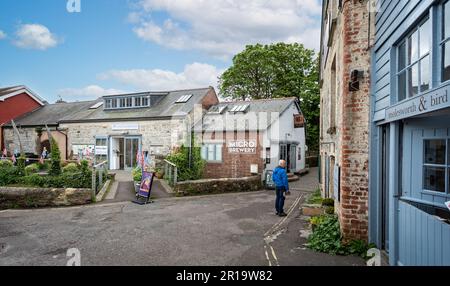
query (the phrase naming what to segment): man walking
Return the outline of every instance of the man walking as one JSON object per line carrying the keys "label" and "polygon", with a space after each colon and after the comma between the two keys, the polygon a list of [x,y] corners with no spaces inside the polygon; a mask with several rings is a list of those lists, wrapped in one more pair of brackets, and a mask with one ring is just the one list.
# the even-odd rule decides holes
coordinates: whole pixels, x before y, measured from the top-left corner
{"label": "man walking", "polygon": [[281,217],[284,217],[288,215],[284,212],[284,210],[285,194],[289,194],[289,187],[288,178],[286,170],[286,161],[284,160],[280,160],[279,165],[279,166],[274,170],[272,179],[275,184],[276,188],[276,200],[275,204],[276,210],[276,214]]}

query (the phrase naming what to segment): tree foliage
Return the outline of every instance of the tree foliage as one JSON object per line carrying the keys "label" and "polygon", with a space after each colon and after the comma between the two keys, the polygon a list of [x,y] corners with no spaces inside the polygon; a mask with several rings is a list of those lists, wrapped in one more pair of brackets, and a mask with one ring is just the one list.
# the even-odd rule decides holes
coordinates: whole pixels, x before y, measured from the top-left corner
{"label": "tree foliage", "polygon": [[220,78],[220,95],[225,98],[241,100],[260,99],[267,99],[287,97],[296,97],[299,99],[302,111],[307,121],[307,144],[311,150],[318,150],[319,134],[320,103],[319,84],[319,60],[314,50],[307,49],[301,44],[290,44],[280,43],[269,45],[248,45],[245,50],[237,55],[233,59],[233,64]]}

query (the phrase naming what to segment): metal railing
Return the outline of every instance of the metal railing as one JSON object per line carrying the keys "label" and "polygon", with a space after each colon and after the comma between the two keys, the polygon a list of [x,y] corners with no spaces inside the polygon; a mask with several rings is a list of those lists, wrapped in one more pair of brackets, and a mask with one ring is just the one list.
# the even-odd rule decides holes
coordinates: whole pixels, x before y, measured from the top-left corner
{"label": "metal railing", "polygon": [[103,162],[92,166],[92,186],[93,198],[97,195],[107,178],[106,179],[108,172],[108,161]]}
{"label": "metal railing", "polygon": [[164,160],[165,168],[164,178],[169,184],[169,185],[173,187],[174,186],[177,184],[178,176],[178,169],[176,165],[170,161]]}

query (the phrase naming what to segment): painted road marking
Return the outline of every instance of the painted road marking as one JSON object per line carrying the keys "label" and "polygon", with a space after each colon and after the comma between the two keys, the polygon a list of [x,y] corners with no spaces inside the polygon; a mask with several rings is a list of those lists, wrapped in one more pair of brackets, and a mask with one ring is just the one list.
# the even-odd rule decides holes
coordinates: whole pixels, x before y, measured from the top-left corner
{"label": "painted road marking", "polygon": [[271,245],[271,242],[275,241],[280,234],[284,231],[279,231],[276,235],[275,232],[277,232],[281,225],[283,225],[293,212],[302,199],[304,195],[305,194],[300,194],[296,199],[289,209],[286,217],[285,217],[279,221],[268,230],[264,235],[264,240],[265,244],[264,247],[266,258],[269,262],[269,266],[272,266],[272,263],[268,253],[267,248],[269,247],[271,251],[271,254],[276,264],[276,266],[280,266],[275,250]]}

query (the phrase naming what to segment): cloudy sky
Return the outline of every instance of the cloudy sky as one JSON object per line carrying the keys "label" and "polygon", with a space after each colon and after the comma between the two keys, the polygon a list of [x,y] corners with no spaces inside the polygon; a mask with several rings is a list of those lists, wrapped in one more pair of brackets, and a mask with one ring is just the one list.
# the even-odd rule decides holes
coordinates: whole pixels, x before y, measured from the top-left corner
{"label": "cloudy sky", "polygon": [[[319,49],[321,0],[83,0],[1,0],[0,5],[0,87],[24,84],[52,103],[60,96],[65,100],[87,100],[108,94],[154,90],[170,90],[211,86],[217,86],[217,77],[230,66],[233,55],[240,52],[247,44],[285,42],[299,42],[310,48]],[[67,3],[77,1],[81,3],[81,12],[68,13]]]}

